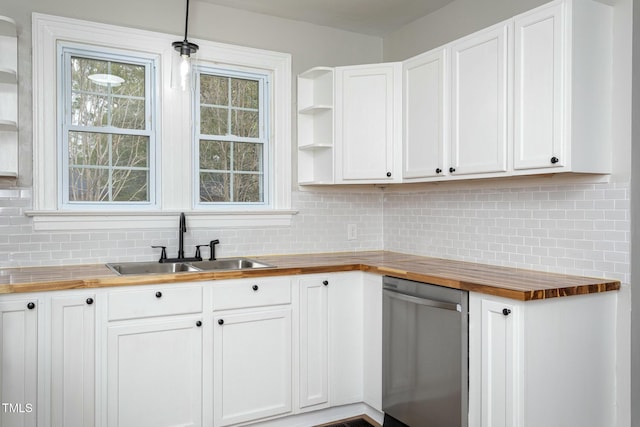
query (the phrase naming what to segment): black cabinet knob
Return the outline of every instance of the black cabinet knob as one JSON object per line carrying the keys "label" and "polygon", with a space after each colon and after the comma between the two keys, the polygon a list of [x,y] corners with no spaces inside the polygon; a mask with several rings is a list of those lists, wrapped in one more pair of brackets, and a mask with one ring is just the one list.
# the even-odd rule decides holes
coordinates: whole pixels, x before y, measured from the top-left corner
{"label": "black cabinet knob", "polygon": [[553,164],[555,164],[559,162],[559,159],[558,158],[554,156],[555,157],[551,157],[550,162]]}
{"label": "black cabinet knob", "polygon": [[511,312],[511,310],[506,308],[505,307],[502,311],[503,315],[508,316]]}
{"label": "black cabinet knob", "polygon": [[455,168],[451,167],[450,166],[449,171],[450,173],[454,173],[456,170]]}
{"label": "black cabinet knob", "polygon": [[91,305],[92,305],[94,301],[93,298],[90,297],[86,299],[86,304]]}
{"label": "black cabinet knob", "polygon": [[387,172],[386,175],[387,177],[391,177],[392,175],[392,173],[391,172]]}
{"label": "black cabinet knob", "polygon": [[31,310],[35,308],[35,303],[31,302],[30,301],[27,305],[27,307],[30,311]]}
{"label": "black cabinet knob", "polygon": [[155,293],[155,295],[157,298],[161,298],[162,296],[162,292],[159,291]]}
{"label": "black cabinet knob", "polygon": [[327,286],[329,284],[328,280],[325,280],[322,282],[324,286]]}
{"label": "black cabinet knob", "polygon": [[439,174],[442,173],[442,169],[440,168],[436,168],[435,172],[437,173],[435,174]]}
{"label": "black cabinet knob", "polygon": [[223,325],[224,324],[224,320],[223,319],[219,319],[218,322],[219,325]]}
{"label": "black cabinet knob", "polygon": [[199,319],[197,322],[196,320],[196,325],[197,327],[201,327],[202,325],[202,323]]}
{"label": "black cabinet knob", "polygon": [[259,289],[259,286],[257,285],[253,285],[252,288],[255,292],[256,291]]}

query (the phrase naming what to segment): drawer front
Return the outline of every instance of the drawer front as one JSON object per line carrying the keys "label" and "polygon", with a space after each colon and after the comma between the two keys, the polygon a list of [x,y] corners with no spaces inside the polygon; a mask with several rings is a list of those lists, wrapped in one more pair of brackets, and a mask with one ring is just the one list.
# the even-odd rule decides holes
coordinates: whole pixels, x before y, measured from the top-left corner
{"label": "drawer front", "polygon": [[118,320],[196,313],[203,312],[202,287],[164,287],[151,285],[147,288],[128,291],[113,291],[108,294],[108,320]]}
{"label": "drawer front", "polygon": [[218,283],[213,283],[212,288],[212,305],[214,311],[232,309],[285,304],[291,303],[291,282],[289,279],[275,278],[257,278],[249,280],[237,280]]}

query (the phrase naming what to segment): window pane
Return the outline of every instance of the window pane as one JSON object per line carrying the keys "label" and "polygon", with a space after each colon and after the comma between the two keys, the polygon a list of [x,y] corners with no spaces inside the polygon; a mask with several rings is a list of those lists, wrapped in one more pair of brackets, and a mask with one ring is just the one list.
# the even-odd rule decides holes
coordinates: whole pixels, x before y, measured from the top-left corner
{"label": "window pane", "polygon": [[69,148],[68,152],[69,156],[69,165],[73,166],[78,165],[92,165],[109,166],[109,150],[108,135],[104,134],[77,132],[70,132],[68,140]]}
{"label": "window pane", "polygon": [[262,200],[261,187],[262,175],[252,174],[234,174],[234,200],[238,202],[257,202]]}
{"label": "window pane", "polygon": [[257,112],[238,110],[232,110],[232,134],[241,137],[259,137],[259,116]]}
{"label": "window pane", "polygon": [[113,172],[112,183],[112,201],[129,202],[142,202],[148,200],[148,171],[142,170],[123,170],[115,169]]}
{"label": "window pane", "polygon": [[205,104],[223,106],[227,106],[229,103],[229,78],[225,77],[202,74],[200,78],[200,90],[201,104]]}
{"label": "window pane", "polygon": [[72,91],[88,91],[96,93],[107,93],[107,86],[98,84],[93,80],[89,79],[90,75],[108,74],[108,63],[105,61],[85,58],[71,57],[72,83]]}
{"label": "window pane", "polygon": [[71,119],[71,124],[79,126],[92,126],[96,127],[107,126],[109,123],[109,98],[106,96],[82,92],[72,94]]}
{"label": "window pane", "polygon": [[230,142],[216,141],[210,141],[200,140],[200,169],[230,171]]}
{"label": "window pane", "polygon": [[259,86],[258,81],[254,80],[236,79],[231,79],[231,84],[232,106],[237,107],[257,109],[259,105]]}
{"label": "window pane", "polygon": [[230,173],[210,173],[200,172],[200,202],[226,202],[230,201]]}
{"label": "window pane", "polygon": [[145,67],[141,65],[111,62],[111,73],[122,78],[124,81],[120,85],[111,87],[114,94],[123,96],[145,98]]}
{"label": "window pane", "polygon": [[108,200],[109,192],[109,174],[108,169],[101,168],[99,169],[93,168],[71,167],[69,173],[69,201],[92,201],[96,202]]}
{"label": "window pane", "polygon": [[112,163],[114,166],[148,168],[149,164],[149,138],[145,136],[140,136],[115,134],[110,135],[112,139]]}
{"label": "window pane", "polygon": [[210,107],[201,107],[201,126],[200,133],[206,135],[228,135],[228,126],[227,122],[228,118],[228,110],[226,109]]}
{"label": "window pane", "polygon": [[262,151],[263,147],[262,144],[244,143],[234,143],[234,171],[253,171],[258,172],[262,171],[262,161],[263,155]]}
{"label": "window pane", "polygon": [[145,119],[145,99],[116,98],[112,98],[112,110],[111,125],[123,129],[135,129],[144,130],[146,126]]}

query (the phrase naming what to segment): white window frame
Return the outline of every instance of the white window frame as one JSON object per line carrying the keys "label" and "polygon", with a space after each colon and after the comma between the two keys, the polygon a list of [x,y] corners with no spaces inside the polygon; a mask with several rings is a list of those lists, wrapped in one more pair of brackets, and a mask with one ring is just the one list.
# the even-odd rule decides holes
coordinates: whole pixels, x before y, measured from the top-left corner
{"label": "white window frame", "polygon": [[[121,229],[145,229],[174,228],[178,212],[186,212],[191,228],[216,227],[288,226],[295,211],[291,209],[291,55],[283,53],[193,39],[200,47],[197,56],[198,63],[224,68],[234,68],[268,74],[271,82],[269,105],[270,117],[269,138],[272,143],[272,202],[270,208],[229,210],[193,209],[193,174],[184,172],[193,170],[192,124],[193,123],[191,93],[171,86],[171,69],[179,57],[171,45],[179,36],[35,13],[32,17],[33,55],[33,127],[34,161],[33,210],[26,213],[32,217],[35,230]],[[160,165],[156,183],[159,187],[157,209],[135,211],[127,210],[65,210],[59,205],[58,163],[50,160],[57,157],[59,143],[57,136],[57,98],[56,89],[58,62],[58,40],[69,42],[144,53],[158,56],[158,82],[156,86],[160,112]]]}
{"label": "white window frame", "polygon": [[[61,59],[58,64],[58,89],[59,97],[58,110],[59,114],[64,116],[59,124],[58,141],[62,142],[62,148],[59,152],[58,163],[61,167],[58,173],[59,191],[59,198],[58,205],[65,210],[110,210],[117,209],[132,210],[153,209],[157,208],[157,193],[156,178],[159,174],[157,140],[160,135],[156,132],[159,122],[159,112],[155,97],[157,57],[143,54],[136,54],[135,57],[122,52],[103,48],[97,49],[91,46],[73,43],[61,42],[58,46],[58,54]],[[71,76],[67,67],[67,62],[71,56],[123,62],[145,66],[145,95],[146,129],[134,133],[149,136],[149,183],[148,187],[149,201],[143,202],[70,202],[68,185],[69,179],[68,134],[71,127],[91,131],[93,128],[82,126],[71,126],[71,112],[69,106],[71,95]],[[106,130],[110,133],[121,133],[119,128],[101,129]]]}
{"label": "white window frame", "polygon": [[[198,66],[194,73],[195,78],[194,91],[194,130],[193,145],[194,149],[193,188],[197,190],[193,192],[193,203],[195,208],[208,209],[236,209],[240,206],[246,209],[263,209],[271,206],[272,182],[271,176],[272,172],[271,158],[272,144],[269,137],[269,76],[265,74],[250,73],[240,70],[216,67]],[[200,104],[199,83],[201,74],[221,76],[225,77],[258,81],[261,95],[258,108],[260,112],[259,121],[259,136],[255,138],[246,138],[246,142],[263,143],[263,179],[264,197],[262,202],[241,203],[237,202],[201,202],[199,191],[200,182],[199,171],[199,143],[201,135],[200,130]],[[215,140],[225,140],[233,142],[238,142],[235,137],[216,136]]]}

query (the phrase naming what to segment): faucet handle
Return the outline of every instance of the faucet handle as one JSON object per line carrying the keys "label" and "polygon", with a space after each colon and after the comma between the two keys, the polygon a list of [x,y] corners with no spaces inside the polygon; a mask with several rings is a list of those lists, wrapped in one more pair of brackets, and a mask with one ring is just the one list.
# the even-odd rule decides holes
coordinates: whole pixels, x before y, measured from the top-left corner
{"label": "faucet handle", "polygon": [[158,245],[159,246],[153,245],[150,247],[155,248],[160,248],[162,249],[160,258],[159,262],[162,262],[167,259],[166,248],[166,246],[162,246]]}
{"label": "faucet handle", "polygon": [[210,245],[206,244],[202,244],[204,245],[196,245],[195,258],[201,258],[201,254],[200,247],[207,247]]}

